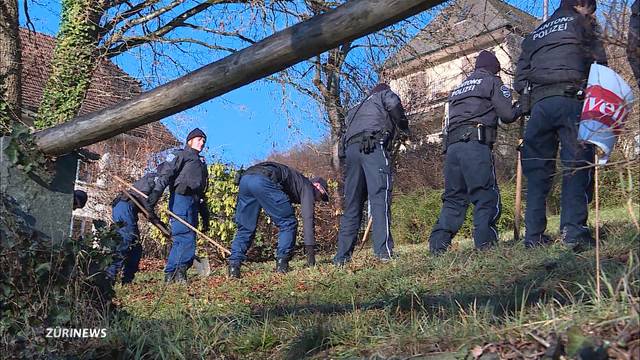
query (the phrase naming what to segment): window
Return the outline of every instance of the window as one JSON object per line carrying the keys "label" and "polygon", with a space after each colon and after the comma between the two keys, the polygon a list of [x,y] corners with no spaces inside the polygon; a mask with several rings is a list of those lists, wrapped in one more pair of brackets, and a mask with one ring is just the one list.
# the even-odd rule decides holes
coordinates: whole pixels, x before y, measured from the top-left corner
{"label": "window", "polygon": [[77,176],[76,181],[82,182],[90,184],[96,182],[98,177],[99,171],[97,162],[93,162],[81,160],[78,160],[78,165]]}

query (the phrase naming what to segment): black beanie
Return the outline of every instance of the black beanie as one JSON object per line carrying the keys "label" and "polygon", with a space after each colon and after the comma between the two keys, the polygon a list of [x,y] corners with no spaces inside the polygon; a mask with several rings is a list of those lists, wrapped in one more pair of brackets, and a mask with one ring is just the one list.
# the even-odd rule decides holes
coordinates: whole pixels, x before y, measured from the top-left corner
{"label": "black beanie", "polygon": [[206,142],[206,136],[204,132],[200,129],[199,128],[195,128],[189,133],[186,139],[186,142],[190,142],[188,141],[196,137],[201,137],[205,139]]}
{"label": "black beanie", "polygon": [[390,90],[390,88],[388,84],[384,83],[379,83],[371,90],[371,94],[372,94],[386,90]]}
{"label": "black beanie", "polygon": [[572,10],[574,10],[574,7],[577,6],[590,7],[595,13],[597,6],[597,4],[595,0],[561,0],[560,8]]}
{"label": "black beanie", "polygon": [[324,192],[322,195],[322,200],[325,202],[329,201],[328,184],[327,182],[324,178],[320,177],[313,177],[313,178],[309,180],[313,183],[317,183],[323,188]]}
{"label": "black beanie", "polygon": [[485,50],[481,51],[476,59],[476,63],[475,68],[478,69],[483,68],[487,70],[493,74],[497,74],[500,70],[501,67],[499,61],[493,53],[489,51]]}

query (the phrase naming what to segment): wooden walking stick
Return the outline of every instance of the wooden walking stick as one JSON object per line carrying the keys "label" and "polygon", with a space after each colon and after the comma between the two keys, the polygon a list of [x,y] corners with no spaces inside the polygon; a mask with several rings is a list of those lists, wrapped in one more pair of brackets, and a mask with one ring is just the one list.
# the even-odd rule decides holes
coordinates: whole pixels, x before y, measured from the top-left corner
{"label": "wooden walking stick", "polygon": [[595,196],[595,244],[596,266],[596,297],[599,302],[601,298],[600,285],[600,247],[599,224],[600,219],[599,208],[599,158],[600,148],[596,147],[595,160],[595,172],[594,176],[595,180],[595,190],[594,188]]}
{"label": "wooden walking stick", "polygon": [[[168,215],[172,217],[186,226],[197,234],[204,238],[212,244],[217,247],[221,254],[223,258],[227,255],[231,255],[230,251],[197,229],[174,213],[167,209],[166,211]],[[116,175],[113,175],[115,179],[144,198],[146,199],[148,196],[137,189],[132,185],[128,183]]]}

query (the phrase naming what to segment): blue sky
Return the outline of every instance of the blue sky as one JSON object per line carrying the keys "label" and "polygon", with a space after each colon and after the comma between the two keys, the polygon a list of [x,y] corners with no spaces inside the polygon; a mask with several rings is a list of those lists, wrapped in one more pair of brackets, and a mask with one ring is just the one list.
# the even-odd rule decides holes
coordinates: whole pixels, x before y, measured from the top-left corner
{"label": "blue sky", "polygon": [[[270,152],[285,150],[300,142],[321,140],[329,131],[322,122],[318,108],[305,97],[293,91],[286,92],[287,101],[283,105],[283,92],[281,86],[265,81],[259,81],[248,85],[162,121],[180,140],[185,138],[189,130],[198,126],[207,133],[208,137],[206,154],[209,160],[217,160],[238,165],[248,165],[265,158]],[[58,2],[33,2],[29,1],[29,15],[37,31],[56,36],[59,24],[60,6]],[[127,72],[135,76],[139,71],[140,64],[130,55],[116,57],[113,61]],[[184,64],[192,68],[198,68],[197,63]],[[25,24],[24,13],[20,24]]]}
{"label": "blue sky", "polygon": [[[273,151],[282,151],[302,142],[319,141],[328,133],[328,129],[321,120],[322,116],[317,106],[308,98],[290,89],[286,92],[278,85],[264,80],[253,83],[162,121],[180,139],[184,139],[189,130],[195,127],[200,127],[207,133],[208,138],[206,154],[209,159],[237,165],[248,165],[264,158]],[[60,6],[58,1],[37,0],[29,2],[29,15],[37,31],[56,36],[59,24]],[[146,85],[141,74],[141,63],[133,53],[116,57],[113,61],[127,72],[140,80],[147,89],[156,85]],[[537,14],[541,14],[542,2],[510,0],[510,3],[524,7]],[[192,69],[198,68],[203,62],[198,63],[193,57],[178,55],[185,67]],[[551,0],[550,12],[557,7],[558,0]],[[176,76],[167,71],[166,80]],[[26,23],[23,15],[22,24]]]}

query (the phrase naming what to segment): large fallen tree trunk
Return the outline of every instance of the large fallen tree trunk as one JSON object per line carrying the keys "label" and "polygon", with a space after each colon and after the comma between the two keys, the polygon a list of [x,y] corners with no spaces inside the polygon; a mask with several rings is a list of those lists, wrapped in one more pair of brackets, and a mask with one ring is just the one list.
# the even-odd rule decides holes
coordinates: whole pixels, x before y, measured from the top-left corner
{"label": "large fallen tree trunk", "polygon": [[80,117],[68,122],[42,131],[37,134],[37,143],[41,150],[49,154],[64,154],[74,149],[106,139],[131,129],[172,115],[276,72],[349,41],[380,29],[443,2],[442,0],[352,0],[333,10],[288,28],[240,51],[136,97],[100,111]]}

